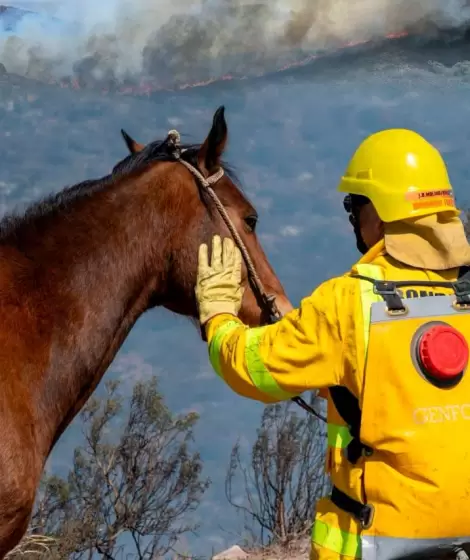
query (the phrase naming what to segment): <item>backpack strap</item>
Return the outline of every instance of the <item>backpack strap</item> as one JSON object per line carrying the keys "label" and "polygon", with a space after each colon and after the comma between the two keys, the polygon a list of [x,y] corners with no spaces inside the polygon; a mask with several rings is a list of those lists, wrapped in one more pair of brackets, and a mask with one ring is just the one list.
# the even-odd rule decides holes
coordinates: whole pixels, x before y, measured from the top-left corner
{"label": "backpack strap", "polygon": [[330,498],[333,503],[339,508],[353,516],[360,524],[363,530],[371,527],[374,518],[375,510],[373,505],[369,504],[364,504],[352,498],[335,486],[333,486]]}
{"label": "backpack strap", "polygon": [[361,412],[359,405],[359,401],[347,388],[340,386],[329,387],[329,392],[332,400],[337,411],[341,417],[348,426],[352,439],[346,448],[345,455],[350,463],[356,464],[359,459],[362,455],[370,456],[373,450],[360,442]]}

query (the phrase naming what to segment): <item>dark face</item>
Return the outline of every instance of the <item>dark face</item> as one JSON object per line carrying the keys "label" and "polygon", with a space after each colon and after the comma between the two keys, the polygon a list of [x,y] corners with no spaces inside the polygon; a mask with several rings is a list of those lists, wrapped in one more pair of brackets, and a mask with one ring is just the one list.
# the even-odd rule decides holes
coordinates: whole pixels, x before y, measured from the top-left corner
{"label": "dark face", "polygon": [[[194,291],[196,282],[198,249],[201,243],[209,244],[209,255],[213,234],[219,234],[222,238],[231,236],[213,201],[199,184],[189,170],[179,163],[162,164],[162,173],[167,176],[167,196],[171,196],[174,217],[169,225],[173,232],[168,258],[170,265],[168,276],[168,287],[162,305],[175,312],[186,316],[197,317],[196,301]],[[226,173],[212,188],[228,213],[254,264],[258,275],[267,293],[275,295],[278,307],[284,313],[290,311],[292,307],[260,244],[256,234],[257,212]],[[222,156],[227,140],[227,128],[222,107],[215,113],[212,127],[206,139],[197,152],[194,163],[205,178],[210,177],[220,169]],[[254,326],[263,324],[263,315],[248,281],[246,266],[243,266],[242,282],[245,290],[239,317],[247,324]],[[126,144],[132,153],[142,150],[144,146],[137,143],[125,134]]]}
{"label": "dark face", "polygon": [[369,249],[381,240],[384,235],[384,225],[371,202],[361,207],[359,211],[359,225],[362,239],[363,239],[366,246]]}
{"label": "dark face", "polygon": [[349,215],[349,220],[354,230],[356,237],[357,247],[360,253],[364,254],[379,241],[384,237],[384,230],[383,223],[379,217],[372,203],[365,197],[354,195],[347,195],[344,200],[344,206]]}

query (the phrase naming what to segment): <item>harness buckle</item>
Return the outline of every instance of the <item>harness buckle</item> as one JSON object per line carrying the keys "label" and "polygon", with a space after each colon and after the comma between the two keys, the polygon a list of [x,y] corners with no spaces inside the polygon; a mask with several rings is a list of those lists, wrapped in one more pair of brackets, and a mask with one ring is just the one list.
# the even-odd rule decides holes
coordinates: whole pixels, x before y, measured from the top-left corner
{"label": "harness buckle", "polygon": [[353,516],[359,523],[362,529],[369,529],[372,525],[375,514],[375,510],[374,505],[364,504],[352,498],[340,490],[335,486],[333,486],[330,498],[333,504],[340,509]]}
{"label": "harness buckle", "polygon": [[373,290],[375,294],[380,295],[384,300],[387,308],[386,311],[388,315],[393,316],[406,314],[408,311],[407,307],[404,305],[394,282],[376,280],[374,284]]}
{"label": "harness buckle", "polygon": [[468,303],[462,303],[457,300],[459,299],[457,299],[452,302],[452,307],[457,311],[466,311],[470,310],[470,302]]}
{"label": "harness buckle", "polygon": [[391,308],[387,306],[386,312],[388,315],[393,317],[394,316],[406,315],[408,313],[408,309],[407,306],[403,305],[403,307],[399,309],[397,309]]}
{"label": "harness buckle", "polygon": [[378,280],[374,282],[373,290],[376,294],[384,296],[387,295],[398,295],[395,284],[390,281],[382,281]]}
{"label": "harness buckle", "polygon": [[470,281],[466,279],[462,279],[452,284],[456,297],[453,307],[459,310],[467,310],[470,306]]}
{"label": "harness buckle", "polygon": [[364,530],[368,529],[372,526],[375,513],[375,509],[373,505],[365,505],[362,510],[359,516],[359,521],[362,529]]}
{"label": "harness buckle", "polygon": [[350,463],[355,465],[358,461],[360,457],[369,457],[373,455],[373,449],[365,445],[357,438],[353,436],[353,438],[343,451],[343,454]]}

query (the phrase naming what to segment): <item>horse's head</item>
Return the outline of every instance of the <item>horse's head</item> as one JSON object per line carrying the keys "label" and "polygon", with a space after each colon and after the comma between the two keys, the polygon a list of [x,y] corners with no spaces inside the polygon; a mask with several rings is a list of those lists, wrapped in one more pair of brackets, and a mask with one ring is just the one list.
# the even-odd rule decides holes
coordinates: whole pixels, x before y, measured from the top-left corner
{"label": "horse's head", "polygon": [[[276,297],[276,304],[283,314],[292,308],[279,281],[270,265],[257,237],[256,228],[258,217],[256,210],[236,185],[233,176],[221,160],[227,141],[228,132],[224,114],[224,108],[220,107],[214,115],[212,127],[203,144],[195,146],[175,146],[175,135],[169,135],[166,140],[158,145],[161,153],[167,153],[169,157],[159,159],[169,162],[154,167],[155,178],[158,182],[159,202],[161,219],[167,221],[165,229],[166,266],[166,290],[157,303],[175,312],[188,316],[197,317],[194,289],[196,280],[198,247],[204,242],[210,245],[213,235],[217,233],[224,237],[231,234],[211,194],[201,181],[207,180],[225,210],[248,253],[263,287],[267,293]],[[260,300],[255,294],[248,270],[245,264],[243,271],[244,296],[239,317],[250,326],[264,323],[266,318],[260,307]],[[122,131],[125,142],[131,154],[143,153],[156,144],[146,146],[135,141],[126,132]],[[175,162],[174,153],[180,154],[180,159],[187,163]],[[198,180],[197,171],[202,175]]]}

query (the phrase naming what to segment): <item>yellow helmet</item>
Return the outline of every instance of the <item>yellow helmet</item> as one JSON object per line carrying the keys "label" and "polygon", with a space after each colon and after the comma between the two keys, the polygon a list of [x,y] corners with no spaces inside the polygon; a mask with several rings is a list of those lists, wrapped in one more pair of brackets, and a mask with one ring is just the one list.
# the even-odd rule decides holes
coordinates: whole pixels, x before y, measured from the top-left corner
{"label": "yellow helmet", "polygon": [[445,163],[439,151],[419,134],[408,129],[387,129],[371,135],[362,142],[352,157],[338,187],[338,191],[368,197],[383,222],[391,222],[413,217],[417,217],[446,211],[458,216],[460,212],[456,207],[452,188]]}

